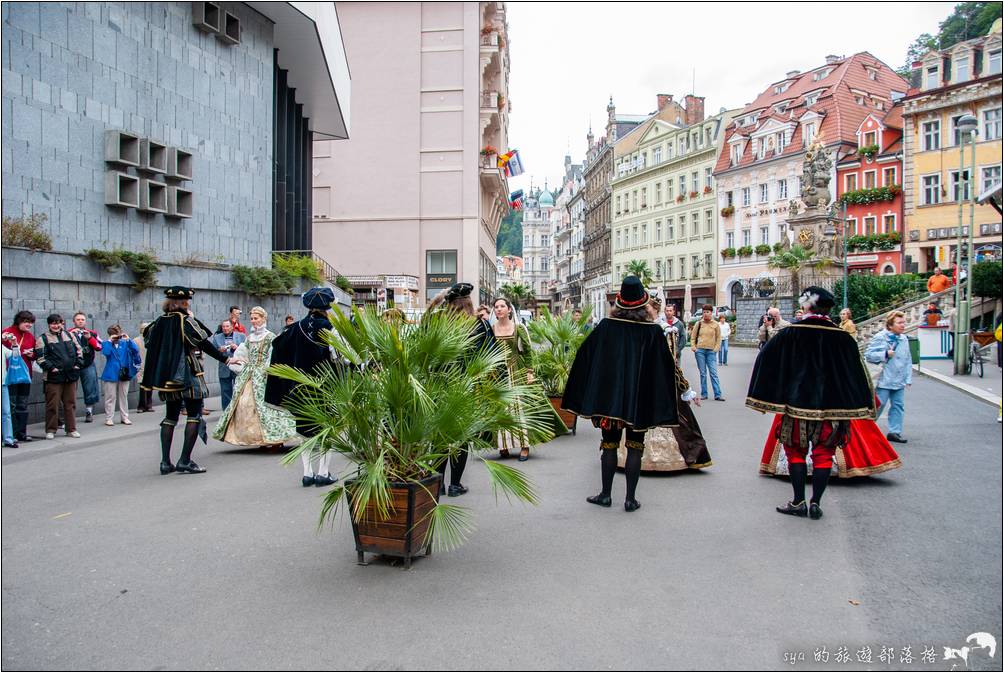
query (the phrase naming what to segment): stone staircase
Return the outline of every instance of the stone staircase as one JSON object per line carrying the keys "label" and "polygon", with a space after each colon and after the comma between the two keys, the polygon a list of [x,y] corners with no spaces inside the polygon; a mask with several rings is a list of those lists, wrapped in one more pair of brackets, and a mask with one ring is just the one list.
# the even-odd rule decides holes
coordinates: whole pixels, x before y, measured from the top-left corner
{"label": "stone staircase", "polygon": [[955,287],[950,287],[942,292],[926,295],[890,309],[856,324],[859,347],[863,352],[872,337],[885,328],[886,315],[894,309],[905,313],[907,327],[906,332],[914,332],[924,320],[923,315],[929,303],[936,302],[941,309],[945,318],[950,318],[955,312]]}

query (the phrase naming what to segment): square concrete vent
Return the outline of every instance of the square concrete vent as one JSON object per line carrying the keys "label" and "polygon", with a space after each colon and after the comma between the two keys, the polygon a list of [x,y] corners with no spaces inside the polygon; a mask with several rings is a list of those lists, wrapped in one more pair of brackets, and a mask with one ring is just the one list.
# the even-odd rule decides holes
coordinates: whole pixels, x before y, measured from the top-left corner
{"label": "square concrete vent", "polygon": [[214,2],[192,2],[192,22],[195,27],[205,32],[219,34],[222,29],[223,12],[219,4]]}
{"label": "square concrete vent", "polygon": [[168,213],[168,203],[167,184],[147,179],[141,179],[139,191],[140,195],[140,210],[152,213]]}
{"label": "square concrete vent", "polygon": [[222,41],[231,44],[239,44],[241,41],[241,30],[240,19],[235,15],[228,12],[224,12],[224,18],[223,29],[217,34],[217,38]]}
{"label": "square concrete vent", "polygon": [[191,218],[193,213],[193,195],[192,191],[180,187],[172,186],[167,187],[167,216],[177,218]]}
{"label": "square concrete vent", "polygon": [[147,139],[140,140],[140,168],[145,171],[164,175],[167,171],[168,149],[166,145]]}
{"label": "square concrete vent", "polygon": [[140,163],[140,137],[123,131],[111,130],[105,130],[105,161],[128,166],[138,167]]}
{"label": "square concrete vent", "polygon": [[190,152],[177,148],[168,148],[168,152],[167,173],[168,177],[179,180],[191,180],[193,177],[193,156]]}
{"label": "square concrete vent", "polygon": [[105,173],[105,204],[109,206],[128,208],[138,208],[140,204],[140,179],[121,172],[112,170]]}

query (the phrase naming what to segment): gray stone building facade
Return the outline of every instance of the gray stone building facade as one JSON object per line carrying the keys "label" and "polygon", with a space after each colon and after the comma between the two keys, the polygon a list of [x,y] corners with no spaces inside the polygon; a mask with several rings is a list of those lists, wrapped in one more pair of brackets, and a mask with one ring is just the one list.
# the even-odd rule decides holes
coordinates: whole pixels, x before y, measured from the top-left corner
{"label": "gray stone building facade", "polygon": [[[195,313],[214,326],[233,303],[246,308],[259,304],[273,312],[271,324],[278,327],[286,313],[301,314],[298,296],[252,297],[237,290],[231,269],[233,265],[269,267],[273,250],[310,249],[310,140],[348,136],[350,81],[334,3],[96,2],[23,2],[2,4],[2,208],[4,219],[44,215],[53,250],[38,253],[7,246],[3,249],[1,318],[5,327],[19,309],[33,310],[39,334],[49,312],[88,314],[92,326],[101,332],[116,321],[134,336],[139,322],[158,316],[163,287],[181,283],[196,288]],[[155,257],[161,269],[156,288],[135,292],[129,271],[106,272],[85,255],[89,249],[145,252]],[[339,291],[340,304],[349,305],[349,298]]]}

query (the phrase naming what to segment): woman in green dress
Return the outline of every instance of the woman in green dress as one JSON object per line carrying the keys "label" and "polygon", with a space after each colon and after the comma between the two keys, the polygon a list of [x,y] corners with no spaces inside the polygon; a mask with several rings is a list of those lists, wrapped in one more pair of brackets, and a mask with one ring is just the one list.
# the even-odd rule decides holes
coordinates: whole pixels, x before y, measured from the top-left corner
{"label": "woman in green dress", "polygon": [[279,447],[296,436],[295,420],[288,411],[265,404],[264,399],[267,371],[271,361],[272,342],[276,335],[267,329],[267,312],[261,307],[256,306],[250,310],[251,328],[248,332],[246,341],[239,346],[233,356],[235,363],[229,367],[238,374],[234,384],[234,394],[231,402],[223,412],[213,433],[213,438],[238,446],[268,446]]}
{"label": "woman in green dress", "polygon": [[[532,344],[528,328],[514,321],[515,311],[508,299],[500,297],[494,301],[493,308],[496,320],[492,327],[495,338],[506,351],[506,373],[512,383],[516,385],[534,382],[532,367]],[[512,450],[519,450],[519,462],[529,460],[530,444],[526,433],[498,432],[497,445],[500,452],[500,458],[508,458]],[[549,403],[546,407],[555,436],[568,433],[567,426]],[[521,409],[516,410],[521,413]]]}

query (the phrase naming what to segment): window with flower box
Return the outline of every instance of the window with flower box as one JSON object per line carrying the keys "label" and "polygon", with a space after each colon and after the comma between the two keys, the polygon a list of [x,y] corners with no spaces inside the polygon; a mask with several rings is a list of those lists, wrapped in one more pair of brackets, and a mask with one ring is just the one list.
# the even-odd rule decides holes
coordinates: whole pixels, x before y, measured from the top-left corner
{"label": "window with flower box", "polygon": [[876,233],[875,229],[876,221],[876,217],[872,216],[867,216],[863,218],[864,231],[865,235],[871,235]]}

